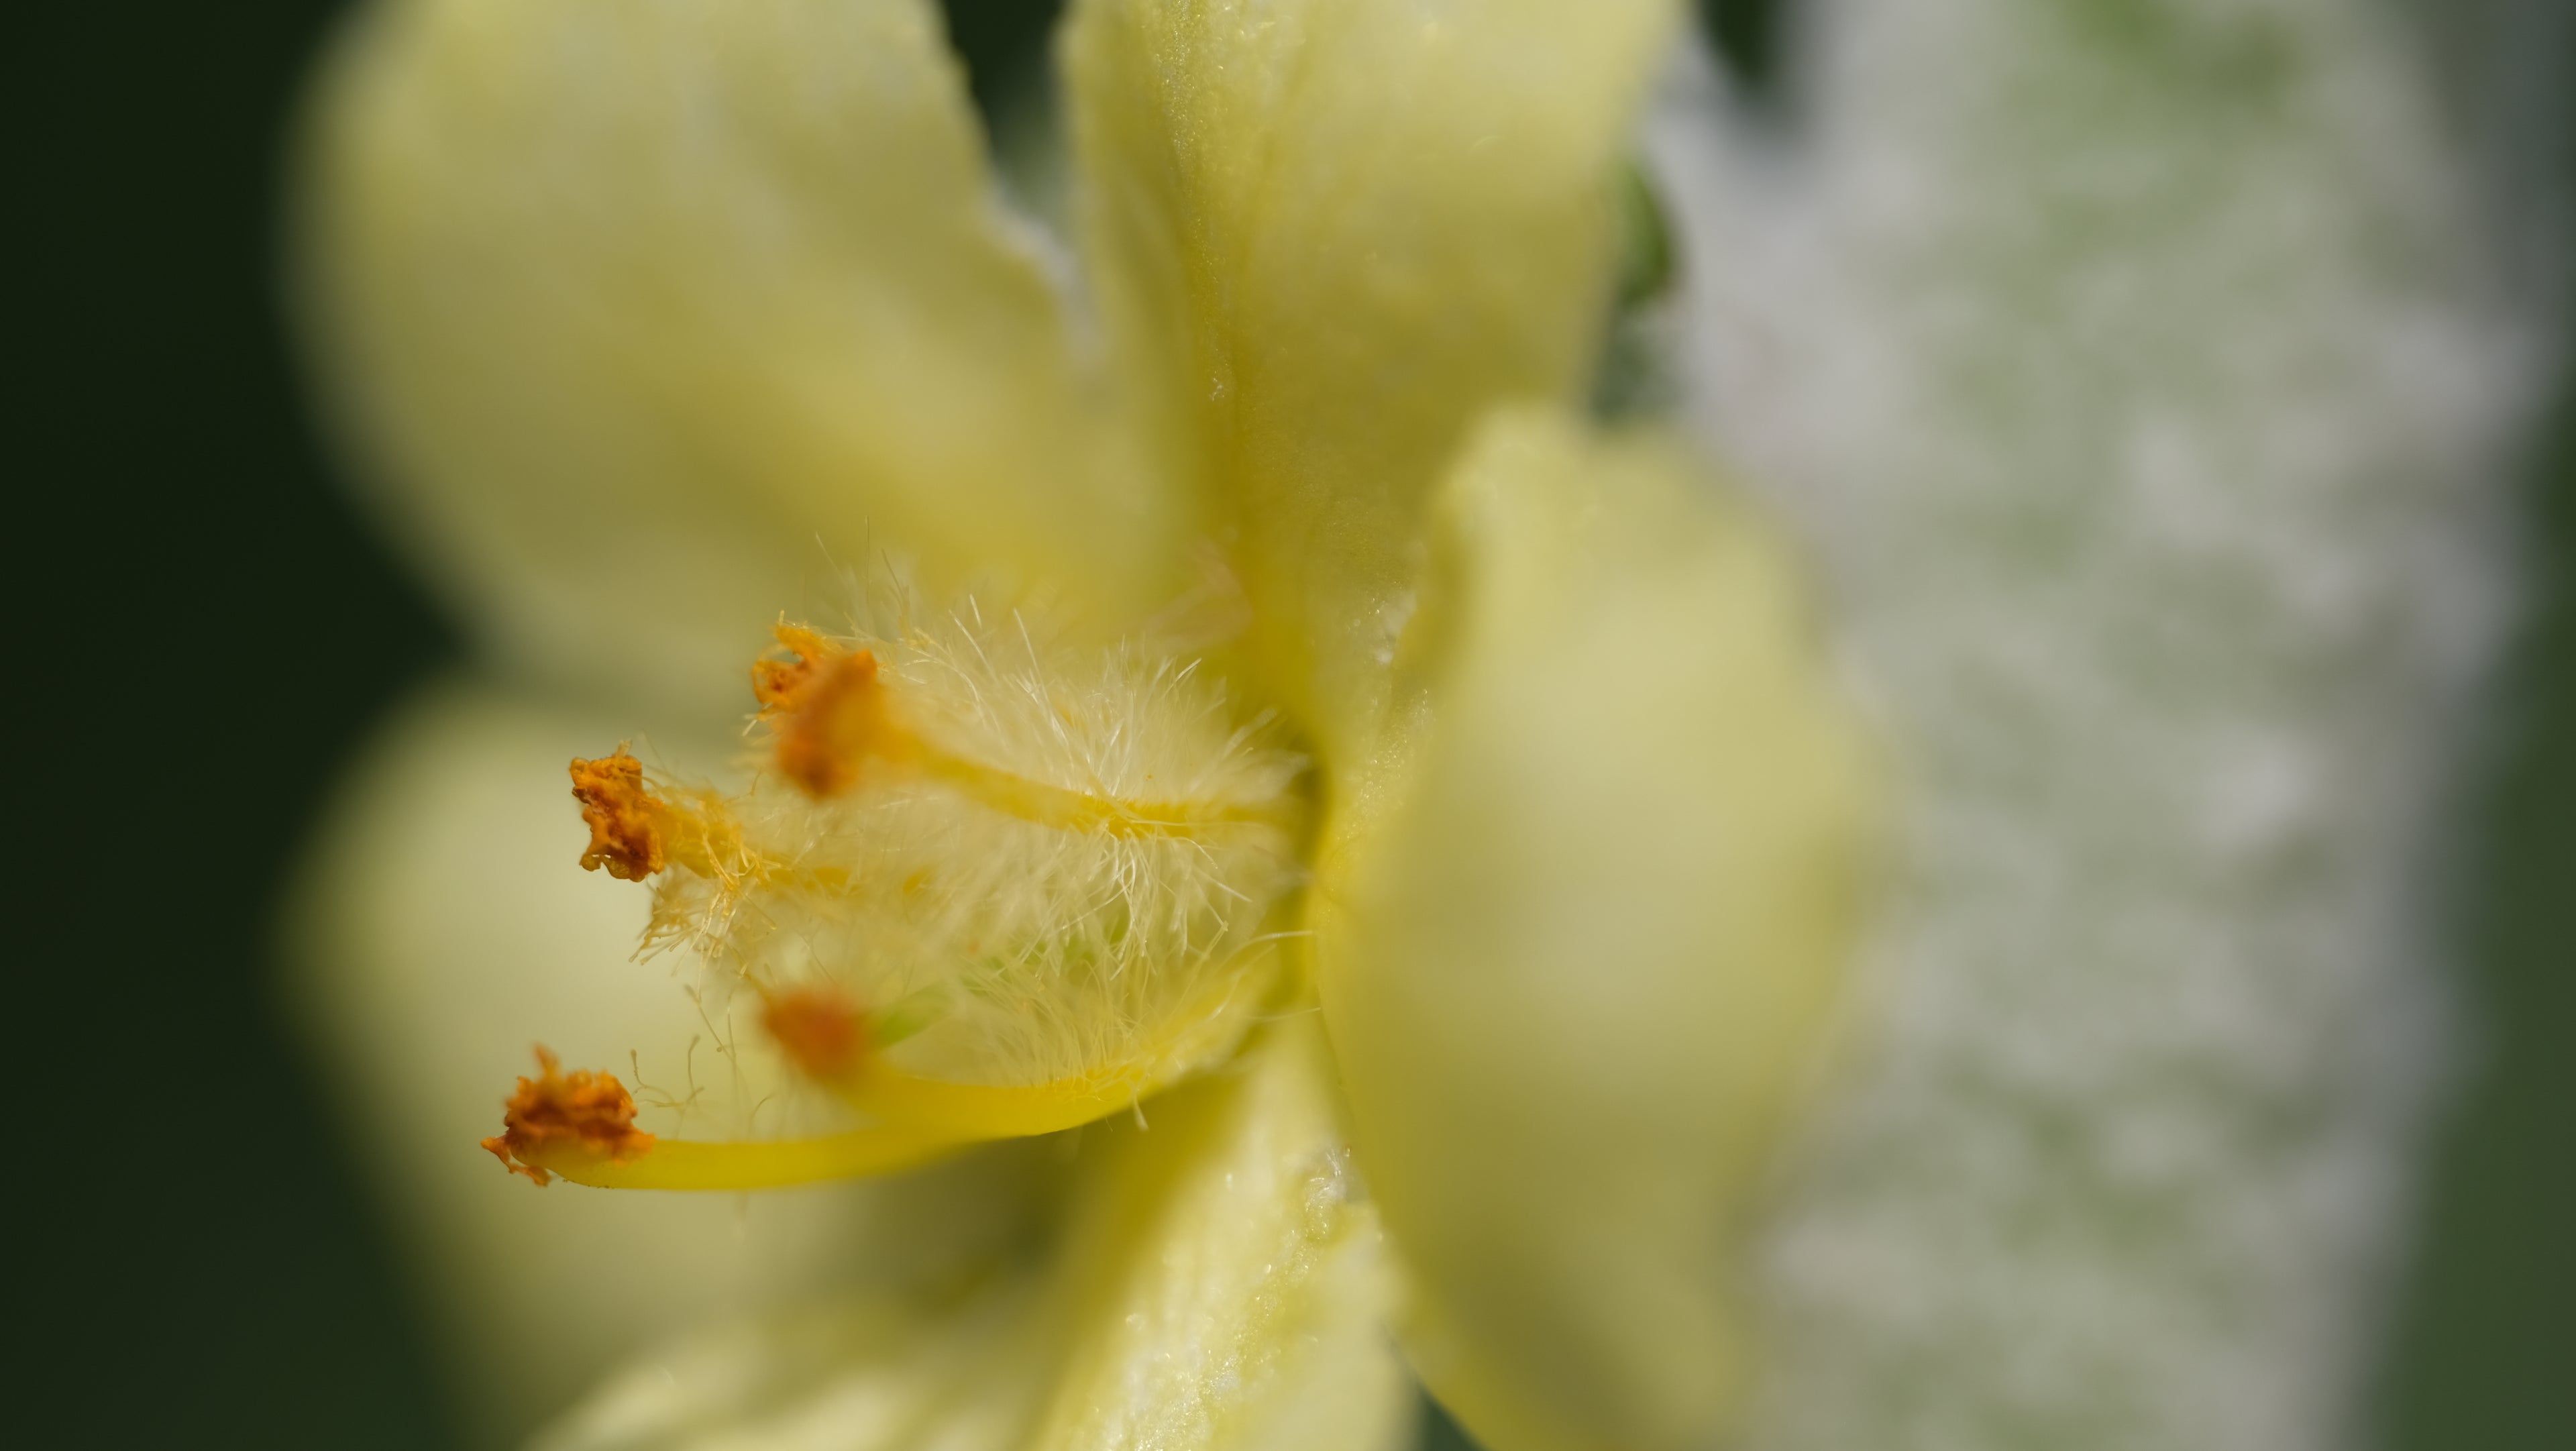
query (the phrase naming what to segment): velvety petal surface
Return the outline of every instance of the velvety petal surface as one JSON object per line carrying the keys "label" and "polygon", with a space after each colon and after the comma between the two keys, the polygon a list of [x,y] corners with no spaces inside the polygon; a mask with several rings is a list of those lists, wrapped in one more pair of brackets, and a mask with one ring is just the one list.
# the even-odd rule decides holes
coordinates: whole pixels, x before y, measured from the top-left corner
{"label": "velvety petal surface", "polygon": [[1432,571],[1401,675],[1413,697],[1407,767],[1348,806],[1329,834],[1317,889],[1316,941],[1328,1019],[1347,1081],[1359,1151],[1417,1292],[1407,1343],[1432,1388],[1493,1451],[1648,1451],[1702,1445],[1733,1410],[1746,1369],[1734,1322],[1735,1249],[1785,1117],[1818,1070],[1857,912],[1871,790],[1861,739],[1826,675],[1783,547],[1739,502],[1717,496],[1677,447],[1654,440],[1599,441],[1571,421],[1535,412],[1502,415],[1483,429],[1438,502]]}
{"label": "velvety petal surface", "polygon": [[1081,230],[1114,349],[1157,406],[1164,468],[1195,484],[1257,612],[1257,641],[1278,689],[1332,745],[1356,749],[1383,698],[1382,667],[1410,610],[1423,500],[1475,416],[1500,397],[1573,398],[1598,348],[1615,235],[1614,186],[1633,115],[1676,8],[1662,0],[1497,0],[1472,6],[1421,0],[1081,0],[1063,48],[1082,183]]}
{"label": "velvety petal surface", "polygon": [[836,571],[877,568],[883,552],[917,563],[936,594],[967,575],[1057,585],[1113,615],[1163,589],[1161,513],[1107,435],[1034,236],[1002,211],[960,73],[928,0],[391,0],[345,35],[312,114],[302,210],[305,291],[321,376],[408,543],[513,665],[730,709],[744,660],[776,613],[837,602]]}
{"label": "velvety petal surface", "polygon": [[1376,1210],[1353,1171],[1335,1111],[1321,1024],[1310,1011],[1274,1023],[1231,1071],[1147,1101],[1133,1122],[1094,1127],[1104,1161],[1077,1205],[1062,1262],[1073,1312],[1069,1357],[1032,1447],[1037,1451],[1306,1451],[1393,1451],[1412,1430],[1415,1391],[1384,1325],[1394,1298]]}
{"label": "velvety petal surface", "polygon": [[[767,1056],[719,1054],[732,1028],[693,1005],[669,961],[633,962],[647,890],[576,866],[585,834],[565,785],[565,759],[616,741],[614,723],[464,683],[431,688],[401,711],[368,750],[312,845],[290,917],[291,990],[325,1067],[332,1101],[380,1192],[420,1255],[419,1288],[442,1332],[466,1405],[496,1431],[517,1431],[558,1408],[611,1361],[681,1326],[851,1278],[900,1281],[934,1272],[1011,1233],[1032,1202],[1031,1160],[988,1155],[910,1180],[755,1196],[606,1193],[560,1184],[541,1190],[509,1174],[476,1143],[499,1129],[501,1101],[541,1040],[572,1066],[613,1070],[648,1105],[702,1091],[687,1114],[647,1106],[639,1126],[669,1134],[732,1118],[732,1101],[769,1092]],[[724,751],[677,739],[636,744],[655,759],[701,765]]]}

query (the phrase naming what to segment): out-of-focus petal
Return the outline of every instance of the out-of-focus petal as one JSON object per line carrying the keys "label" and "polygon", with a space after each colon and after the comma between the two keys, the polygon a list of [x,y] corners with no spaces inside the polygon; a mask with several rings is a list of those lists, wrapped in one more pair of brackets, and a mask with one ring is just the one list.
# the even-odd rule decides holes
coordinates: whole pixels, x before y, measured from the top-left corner
{"label": "out-of-focus petal", "polygon": [[1382,697],[1382,666],[1410,608],[1422,501],[1475,416],[1500,397],[1572,398],[1580,389],[1600,340],[1615,232],[1614,186],[1626,134],[1676,8],[1664,0],[1499,0],[1468,6],[1412,0],[1292,0],[1271,4],[1086,0],[1075,8],[1066,48],[1088,258],[1114,346],[1160,405],[1165,467],[1197,483],[1259,613],[1259,644],[1282,692],[1334,746],[1356,747]]}
{"label": "out-of-focus petal", "polygon": [[[2470,122],[2510,105],[2512,76],[2479,74],[2475,97],[2437,95],[2432,62],[2513,8],[2317,0],[2099,5],[1992,0],[1841,0],[1807,31],[1797,125],[1712,156],[1709,130],[1667,133],[1706,424],[1810,540],[1854,674],[1878,704],[1908,787],[1862,1071],[1817,1136],[1764,1246],[1768,1409],[1745,1440],[1760,1451],[2040,1446],[2150,1451],[2318,1451],[2355,1444],[2417,1183],[2419,1131],[2440,1072],[2438,1000],[2453,974],[2432,904],[2461,844],[2442,824],[2458,761],[2480,744],[2478,693],[2518,591],[2512,460],[2560,310],[2509,265],[2554,198],[2532,184],[2482,197]],[[2563,43],[2524,56],[2534,80],[2576,53]]]}
{"label": "out-of-focus petal", "polygon": [[[553,1410],[612,1359],[677,1326],[854,1275],[927,1273],[1005,1235],[1026,1207],[1021,1158],[992,1155],[887,1185],[758,1196],[617,1194],[559,1185],[541,1191],[505,1172],[476,1142],[499,1128],[501,1098],[530,1064],[532,1038],[559,1050],[569,1066],[611,1070],[636,1088],[638,1047],[646,1102],[701,1086],[707,1101],[759,1094],[764,1054],[719,1055],[723,1018],[702,1018],[668,964],[631,961],[646,912],[646,889],[577,867],[584,832],[565,784],[565,760],[617,739],[603,719],[541,708],[473,686],[447,685],[414,700],[370,750],[312,848],[291,923],[297,1005],[318,1045],[346,1126],[421,1256],[420,1286],[442,1324],[470,1402],[506,1429]],[[669,1131],[727,1111],[704,1102],[688,1117],[647,1108],[641,1127]],[[684,760],[722,757],[675,740],[662,744]]]}
{"label": "out-of-focus petal", "polygon": [[920,566],[935,598],[966,574],[1057,584],[1114,615],[1162,590],[1165,540],[1146,472],[1121,461],[1079,366],[1035,240],[1001,211],[960,74],[927,0],[747,0],[724,4],[639,4],[616,0],[390,0],[344,38],[313,115],[302,209],[306,296],[321,371],[407,539],[488,639],[519,666],[699,702],[733,681],[779,609],[803,607],[799,584],[896,553]]}
{"label": "out-of-focus petal", "polygon": [[1310,1016],[1273,1027],[1234,1071],[1152,1099],[1137,1118],[1096,1125],[1052,1146],[1077,1158],[1075,1189],[1053,1237],[963,1293],[883,1297],[789,1314],[704,1336],[641,1362],[564,1420],[546,1451],[633,1451],[689,1445],[766,1451],[829,1445],[842,1451],[999,1451],[1392,1451],[1412,1428],[1413,1386],[1383,1328],[1392,1288],[1373,1208],[1357,1195],[1325,1085],[1321,1035]]}
{"label": "out-of-focus petal", "polygon": [[853,1451],[1018,1451],[1045,1379],[1061,1328],[1039,1312],[1034,1277],[1016,1267],[977,1287],[904,1296],[876,1295],[800,1307],[697,1334],[644,1357],[608,1382],[536,1440],[535,1451],[798,1451],[818,1447]]}
{"label": "out-of-focus petal", "polygon": [[1870,790],[1856,728],[1828,682],[1780,544],[1738,506],[1698,488],[1689,459],[1660,441],[1588,442],[1573,423],[1533,413],[1501,416],[1483,430],[1440,500],[1431,579],[1411,647],[1421,650],[1410,768],[1333,828],[1316,892],[1320,976],[1365,1168],[1418,1292],[1407,1343],[1432,1389],[1495,1451],[1647,1450],[1699,1445],[1730,1412],[1744,1370],[1732,1318],[1733,1250],[1785,1116],[1817,1069],[1854,928]]}

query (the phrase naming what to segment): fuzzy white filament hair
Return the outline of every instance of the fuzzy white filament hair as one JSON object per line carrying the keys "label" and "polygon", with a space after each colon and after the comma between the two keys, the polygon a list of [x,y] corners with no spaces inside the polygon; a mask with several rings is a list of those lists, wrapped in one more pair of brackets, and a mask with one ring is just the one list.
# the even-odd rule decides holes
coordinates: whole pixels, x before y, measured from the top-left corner
{"label": "fuzzy white filament hair", "polygon": [[2331,0],[1847,1],[1818,12],[1785,126],[1749,127],[1701,86],[1668,102],[1651,144],[1684,233],[1689,387],[1698,424],[1819,550],[1852,672],[1882,712],[1906,794],[1901,866],[1848,1079],[1802,1156],[1763,1251],[1767,1386],[1750,1443],[1764,1451],[2300,1451],[2344,1444],[2407,1209],[2416,1139],[2443,1061],[2443,965],[2428,912],[2443,844],[2441,808],[2512,599],[2507,484],[2539,357],[2421,63],[2392,6]]}
{"label": "fuzzy white filament hair", "polygon": [[1221,687],[1190,664],[1133,652],[1070,650],[1035,637],[1016,613],[986,612],[967,599],[950,613],[911,610],[868,622],[842,646],[866,649],[904,728],[984,772],[1102,806],[1140,803],[1144,814],[1202,813],[1135,832],[1092,829],[1016,817],[937,779],[897,770],[823,801],[767,770],[738,798],[698,794],[696,804],[747,865],[706,876],[678,870],[661,874],[648,949],[684,942],[705,958],[702,1001],[721,1006],[742,983],[768,990],[827,984],[875,1012],[930,1020],[897,1051],[912,1067],[971,1082],[1035,1085],[1127,1058],[1179,1015],[1207,1016],[1220,1000],[1238,1021],[1251,1009],[1271,964],[1268,914],[1298,878],[1285,804],[1303,762],[1266,745],[1266,718],[1237,719]]}

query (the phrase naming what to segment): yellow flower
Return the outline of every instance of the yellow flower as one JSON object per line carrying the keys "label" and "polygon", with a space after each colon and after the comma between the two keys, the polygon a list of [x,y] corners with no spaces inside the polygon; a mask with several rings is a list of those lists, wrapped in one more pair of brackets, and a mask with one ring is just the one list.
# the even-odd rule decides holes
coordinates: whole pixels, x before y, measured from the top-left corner
{"label": "yellow flower", "polygon": [[[1082,286],[1062,285],[1046,238],[1000,204],[958,73],[925,0],[393,0],[348,38],[320,101],[306,217],[313,316],[342,410],[404,531],[477,628],[488,681],[435,694],[382,747],[325,837],[303,941],[366,1139],[416,1195],[425,1230],[481,1270],[496,1362],[590,1332],[581,1309],[720,1302],[685,1246],[725,1235],[716,1219],[612,1218],[449,1176],[453,1112],[489,1113],[493,1055],[542,1037],[580,1067],[523,1080],[493,1151],[526,1176],[645,1188],[746,1189],[915,1167],[925,1218],[841,1199],[758,1234],[772,1280],[810,1286],[864,1238],[878,1258],[837,1306],[717,1335],[602,1393],[560,1429],[568,1444],[631,1445],[731,1426],[757,1445],[1385,1446],[1406,1429],[1409,1364],[1494,1451],[1696,1445],[1727,1417],[1747,1356],[1730,1332],[1731,1248],[1824,1036],[1851,931],[1866,800],[1855,733],[1823,674],[1782,546],[1671,440],[1597,430],[1581,412],[1609,304],[1627,131],[1675,17],[1664,3],[1082,2],[1061,36]],[[752,658],[761,720],[739,790],[713,789],[711,735]],[[858,571],[838,634],[772,624],[829,560]],[[600,968],[597,943],[645,909],[607,876],[652,881],[645,941],[683,966]],[[592,840],[527,765],[582,735],[573,777]],[[974,1146],[1080,1129],[1030,1154]]]}

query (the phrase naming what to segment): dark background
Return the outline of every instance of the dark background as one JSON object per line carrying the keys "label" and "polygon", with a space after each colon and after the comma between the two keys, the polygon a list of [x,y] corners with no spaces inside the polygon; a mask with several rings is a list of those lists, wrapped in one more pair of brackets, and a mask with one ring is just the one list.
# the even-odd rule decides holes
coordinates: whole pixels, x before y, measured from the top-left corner
{"label": "dark background", "polygon": [[[34,789],[34,812],[18,815],[12,979],[9,1086],[17,1092],[5,1311],[14,1343],[6,1438],[23,1446],[447,1447],[456,1439],[380,1226],[317,1112],[324,1085],[284,1037],[267,988],[270,902],[301,828],[370,722],[458,642],[331,486],[300,405],[273,289],[280,140],[298,82],[337,0],[54,0],[7,21],[10,289],[7,486],[12,796]],[[2576,1440],[2576,597],[2553,588],[2519,652],[2505,746],[2490,773],[2458,912],[2475,961],[2491,1052],[2443,1138],[2430,1224],[2396,1350],[2376,1386],[2402,1451],[2562,1451]],[[984,91],[1033,63],[1046,1],[958,0],[958,33]],[[2563,408],[2554,446],[2532,482],[2542,561],[2576,562],[2576,435]],[[1738,62],[1760,73],[1775,49],[1777,0],[1719,0],[1711,17]]]}

